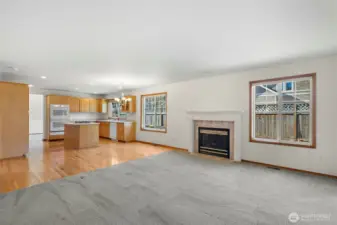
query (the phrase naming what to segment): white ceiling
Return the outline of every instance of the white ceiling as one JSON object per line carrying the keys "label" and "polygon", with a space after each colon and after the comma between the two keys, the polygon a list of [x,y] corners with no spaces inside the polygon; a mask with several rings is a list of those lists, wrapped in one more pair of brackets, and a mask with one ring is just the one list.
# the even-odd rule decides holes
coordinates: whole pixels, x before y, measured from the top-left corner
{"label": "white ceiling", "polygon": [[[34,84],[38,88],[73,90],[90,93],[103,93],[114,92],[122,85],[124,89],[133,89],[151,85],[195,78],[213,71],[224,71],[285,60],[291,58],[331,53],[337,50],[337,0],[153,0],[0,0],[0,65],[4,72],[11,72],[9,76],[17,76],[17,80]],[[5,71],[7,66],[17,67],[20,71]],[[48,76],[44,81],[39,76]]]}

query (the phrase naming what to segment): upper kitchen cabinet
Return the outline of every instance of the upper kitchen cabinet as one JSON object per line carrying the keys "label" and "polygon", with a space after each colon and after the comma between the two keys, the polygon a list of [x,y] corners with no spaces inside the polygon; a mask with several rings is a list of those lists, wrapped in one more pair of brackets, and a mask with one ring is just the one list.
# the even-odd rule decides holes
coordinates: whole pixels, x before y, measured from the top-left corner
{"label": "upper kitchen cabinet", "polygon": [[136,96],[125,96],[124,99],[121,100],[121,112],[128,113],[132,113],[136,112]]}
{"label": "upper kitchen cabinet", "polygon": [[80,101],[80,112],[90,112],[90,99],[81,98]]}
{"label": "upper kitchen cabinet", "polygon": [[98,108],[98,112],[103,113],[107,113],[108,104],[107,100],[103,99],[98,99],[97,102]]}
{"label": "upper kitchen cabinet", "polygon": [[80,112],[80,99],[75,97],[69,97],[69,100],[70,112]]}
{"label": "upper kitchen cabinet", "polygon": [[49,104],[65,105],[68,105],[69,103],[69,97],[67,96],[52,95],[48,95],[47,98]]}
{"label": "upper kitchen cabinet", "polygon": [[98,106],[97,101],[99,100],[95,99],[89,99],[89,111],[92,112],[98,112]]}

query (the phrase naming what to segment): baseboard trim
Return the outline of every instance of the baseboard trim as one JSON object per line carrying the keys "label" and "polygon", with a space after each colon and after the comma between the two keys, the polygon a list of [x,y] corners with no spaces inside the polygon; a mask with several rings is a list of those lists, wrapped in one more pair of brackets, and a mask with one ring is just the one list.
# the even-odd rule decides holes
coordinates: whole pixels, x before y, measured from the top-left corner
{"label": "baseboard trim", "polygon": [[147,144],[153,145],[154,146],[158,146],[162,147],[169,148],[182,151],[187,151],[188,153],[188,149],[173,147],[174,146],[163,145],[149,142],[141,141],[137,140],[136,142]]}
{"label": "baseboard trim", "polygon": [[255,164],[267,167],[273,167],[281,169],[289,170],[290,171],[294,171],[298,172],[305,173],[313,175],[323,176],[337,179],[337,176],[328,174],[321,173],[315,172],[304,170],[298,169],[287,167],[280,166],[271,164],[263,163],[254,161],[246,160],[241,160],[241,162],[248,163],[250,163]]}

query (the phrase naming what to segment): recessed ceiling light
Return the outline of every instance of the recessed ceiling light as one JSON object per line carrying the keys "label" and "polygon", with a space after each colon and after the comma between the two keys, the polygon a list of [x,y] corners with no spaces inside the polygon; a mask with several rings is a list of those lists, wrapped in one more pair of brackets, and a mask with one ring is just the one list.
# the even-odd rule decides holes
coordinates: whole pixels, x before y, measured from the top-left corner
{"label": "recessed ceiling light", "polygon": [[75,88],[75,90],[79,90],[79,88]]}
{"label": "recessed ceiling light", "polygon": [[97,92],[94,92],[94,94],[97,94]]}
{"label": "recessed ceiling light", "polygon": [[31,88],[32,87],[34,87],[34,85],[30,84],[27,86]]}
{"label": "recessed ceiling light", "polygon": [[46,79],[48,77],[45,76],[41,76],[41,79]]}

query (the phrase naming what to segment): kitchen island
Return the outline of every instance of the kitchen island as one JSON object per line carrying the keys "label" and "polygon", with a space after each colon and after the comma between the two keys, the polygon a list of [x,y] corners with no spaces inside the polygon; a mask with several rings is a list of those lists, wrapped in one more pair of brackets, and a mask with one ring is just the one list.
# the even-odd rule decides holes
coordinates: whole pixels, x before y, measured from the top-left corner
{"label": "kitchen island", "polygon": [[99,145],[99,123],[89,122],[91,123],[68,123],[64,124],[64,148],[67,149],[79,149],[95,147]]}

